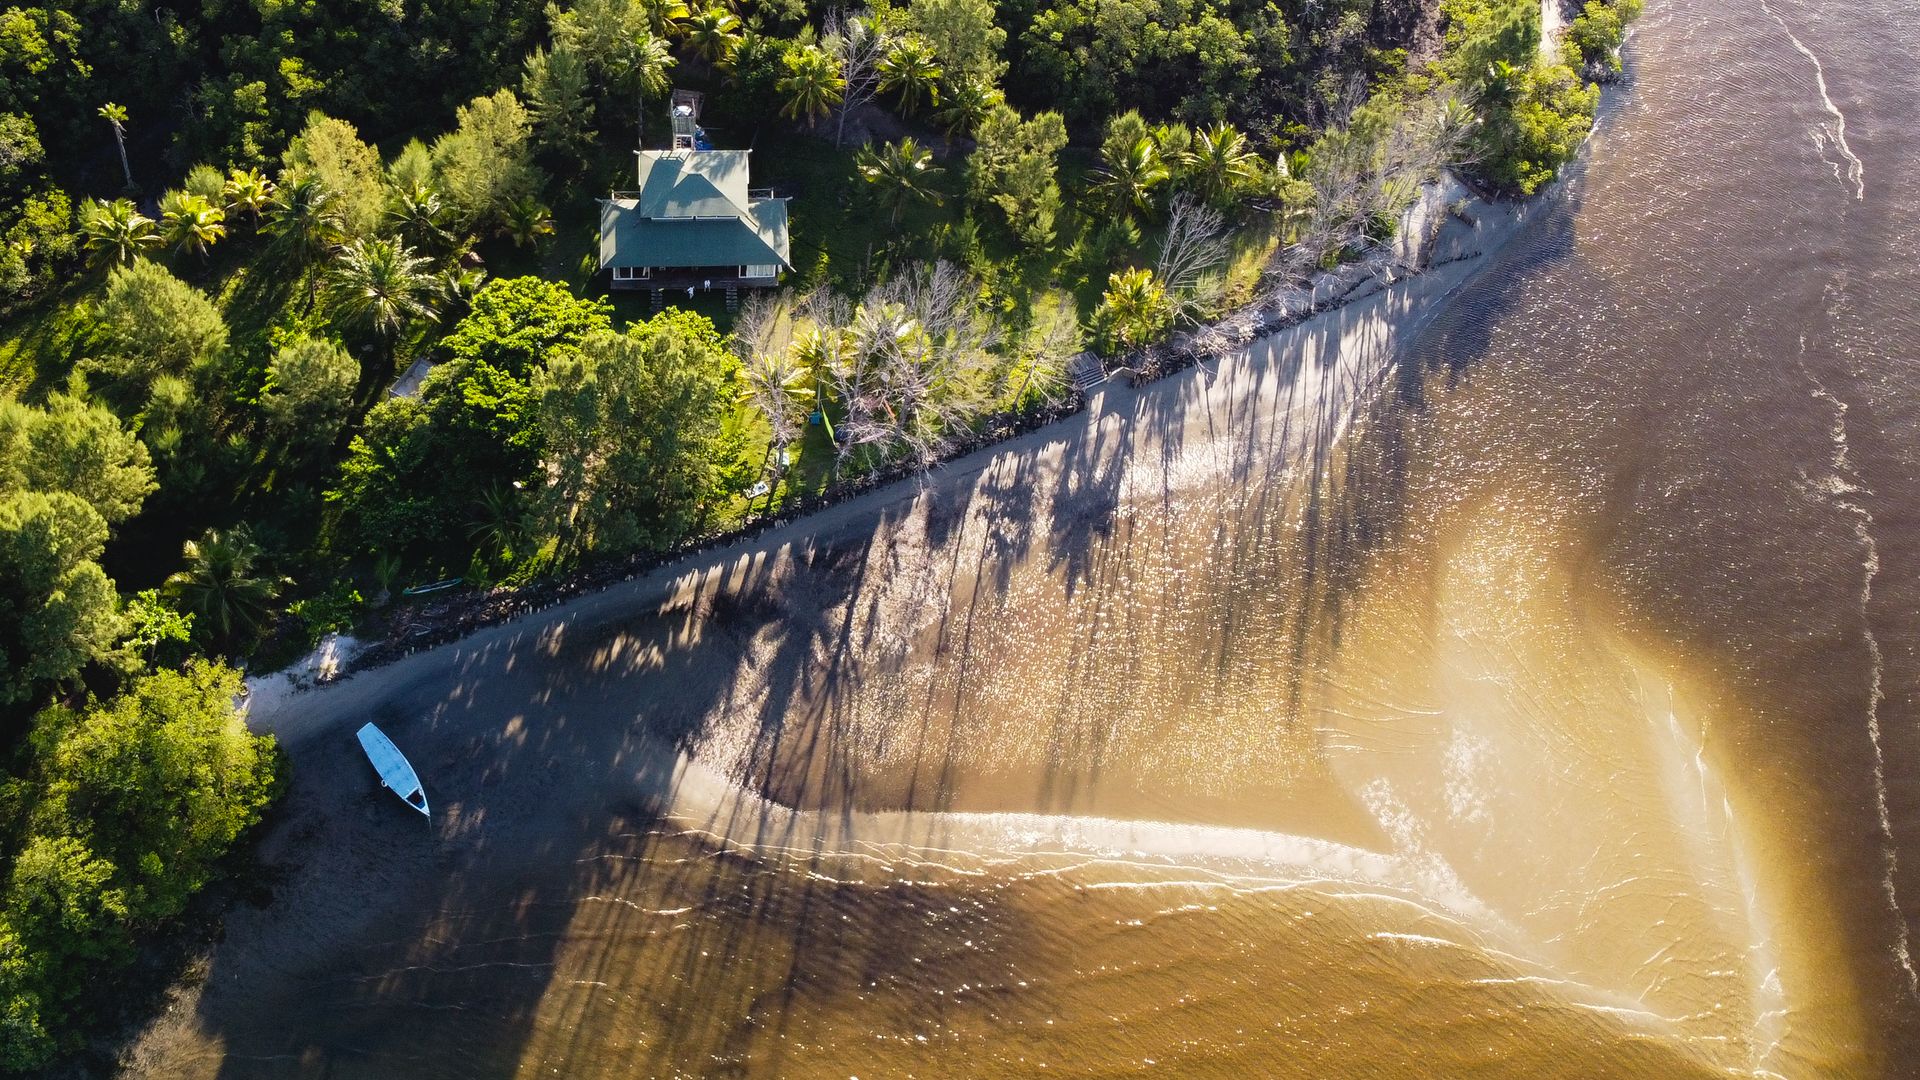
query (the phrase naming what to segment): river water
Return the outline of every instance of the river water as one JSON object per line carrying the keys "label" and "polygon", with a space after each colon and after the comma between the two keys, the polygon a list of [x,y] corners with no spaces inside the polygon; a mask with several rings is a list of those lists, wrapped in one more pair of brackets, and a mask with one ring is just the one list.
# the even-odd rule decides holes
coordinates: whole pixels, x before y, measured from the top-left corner
{"label": "river water", "polygon": [[[877,496],[649,594],[614,593],[255,712],[290,748],[299,780],[265,847],[279,874],[270,904],[237,912],[198,981],[133,1049],[133,1072],[153,1076],[1698,1076],[1920,1076],[1920,1005],[1910,935],[1920,906],[1920,59],[1891,0],[1653,0],[1587,157],[1504,246],[1137,394],[1115,389],[1087,416],[942,473],[924,492]],[[370,786],[348,733],[371,714],[415,757],[442,816],[427,830]]]}

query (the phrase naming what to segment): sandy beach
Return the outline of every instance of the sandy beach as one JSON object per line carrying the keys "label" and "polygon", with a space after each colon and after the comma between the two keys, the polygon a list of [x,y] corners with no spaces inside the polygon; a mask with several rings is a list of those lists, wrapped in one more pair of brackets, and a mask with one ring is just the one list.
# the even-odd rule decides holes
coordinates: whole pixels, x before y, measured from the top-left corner
{"label": "sandy beach", "polygon": [[[580,866],[610,857],[635,833],[664,819],[711,843],[779,850],[848,850],[863,844],[968,847],[945,810],[998,815],[1035,850],[1143,844],[1127,821],[1285,832],[1313,808],[1313,834],[1358,857],[1381,839],[1365,814],[1332,820],[1312,756],[1175,729],[1193,718],[1310,743],[1311,728],[1278,722],[1290,704],[1271,690],[1307,646],[1283,612],[1262,611],[1228,581],[1196,578],[1186,567],[1232,565],[1236,573],[1285,576],[1337,603],[1338,566],[1314,561],[1327,545],[1299,532],[1338,528],[1339,436],[1393,369],[1398,350],[1517,228],[1525,209],[1481,206],[1476,225],[1448,218],[1427,273],[1359,290],[1351,302],[1238,351],[1137,389],[1106,384],[1076,416],[780,528],[635,580],[313,690],[256,693],[249,722],[277,737],[292,761],[294,784],[260,849],[275,878],[271,903],[230,913],[224,942],[131,1053],[134,1075],[358,1074],[334,1070],[342,1047],[283,1045],[254,1059],[225,1035],[264,1027],[315,978],[362,978],[368,1006],[405,993],[405,955],[510,927],[517,938],[580,901]],[[379,788],[351,733],[368,718],[379,722],[418,768],[437,812],[429,826]],[[1274,667],[1217,664],[1202,644],[1159,660],[1125,642],[1146,634],[1199,643],[1251,632],[1275,636]],[[531,1014],[539,995],[505,1011]]]}

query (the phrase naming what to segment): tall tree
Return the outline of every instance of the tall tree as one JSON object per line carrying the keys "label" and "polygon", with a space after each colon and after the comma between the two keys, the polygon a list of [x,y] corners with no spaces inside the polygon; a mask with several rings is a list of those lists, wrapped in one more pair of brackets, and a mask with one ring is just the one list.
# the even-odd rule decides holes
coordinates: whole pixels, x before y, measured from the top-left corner
{"label": "tall tree", "polygon": [[383,337],[393,337],[414,322],[434,318],[435,280],[426,270],[428,260],[415,254],[401,242],[385,239],[357,240],[343,249],[330,272],[330,295],[335,305],[348,319],[369,328]]}
{"label": "tall tree", "polygon": [[79,834],[116,867],[115,884],[124,890],[129,918],[144,923],[178,914],[214,871],[214,863],[245,830],[258,821],[275,790],[271,738],[251,735],[235,705],[243,690],[239,673],[223,665],[194,659],[182,670],[157,673],[138,680],[116,699],[79,712],[55,709],[37,720],[33,741],[45,750],[37,766],[40,794],[30,814],[33,831],[42,835]]}
{"label": "tall tree", "polygon": [[806,122],[810,126],[831,112],[843,99],[845,83],[835,59],[819,47],[812,45],[795,45],[788,49],[783,59],[786,74],[778,80],[777,88],[783,98],[781,114]]}
{"label": "tall tree", "polygon": [[734,401],[737,363],[721,348],[718,336],[701,316],[669,312],[621,333],[601,332],[587,337],[577,348],[552,355],[538,381],[544,450],[546,526],[570,553],[615,552],[668,546],[686,535],[702,503],[714,496],[728,448],[721,420]]}
{"label": "tall tree", "polygon": [[351,411],[354,391],[360,375],[360,365],[335,341],[300,334],[274,352],[259,403],[280,436],[301,444],[323,444],[332,440]]}
{"label": "tall tree", "polygon": [[80,497],[110,526],[131,518],[156,486],[148,450],[108,409],[65,394],[52,395],[43,409],[11,399],[0,399],[0,495],[25,491],[63,492]]}
{"label": "tall tree", "polygon": [[271,738],[248,733],[234,703],[244,690],[237,671],[195,660],[182,671],[163,671],[137,679],[116,699],[84,709],[49,708],[36,717],[30,741],[34,751],[18,803],[18,853],[6,877],[0,943],[9,959],[0,978],[9,1020],[0,1034],[0,1056],[10,1069],[31,1069],[71,1041],[70,1014],[85,990],[110,982],[133,955],[132,930],[175,916],[215,871],[218,858],[255,822],[277,790]]}
{"label": "tall tree", "polygon": [[1082,347],[1083,339],[1078,315],[1070,299],[1062,297],[1053,303],[1036,306],[1029,329],[1019,342],[1014,354],[1015,363],[1010,372],[1018,380],[1011,398],[1019,408],[1034,404],[1053,406],[1066,399],[1071,388],[1070,363]]}
{"label": "tall tree", "polygon": [[929,42],[948,80],[954,84],[971,81],[990,88],[998,83],[1007,68],[1001,56],[1005,46],[1006,32],[998,24],[993,0],[913,0],[906,10],[906,23]]}
{"label": "tall tree", "polygon": [[353,124],[316,112],[311,113],[303,130],[289,145],[284,154],[283,186],[309,178],[329,193],[332,212],[347,239],[370,236],[377,232],[386,199],[380,156],[376,150],[362,140]]}
{"label": "tall tree", "polygon": [[123,167],[123,174],[126,188],[131,190],[135,187],[126,150],[126,138],[125,125],[128,119],[128,113],[125,107],[116,103],[109,102],[99,107],[98,114],[109,123],[115,137],[116,144]]}
{"label": "tall tree", "polygon": [[42,410],[14,400],[0,400],[0,707],[30,701],[48,686],[66,681],[91,661],[107,658],[120,626],[112,583],[97,564],[111,525],[134,516],[155,484],[147,450],[108,410],[56,393]]}
{"label": "tall tree", "polygon": [[577,49],[565,43],[557,43],[552,51],[537,48],[526,60],[522,86],[542,144],[561,155],[578,155],[592,141],[593,103],[589,95],[590,75],[587,64]]}
{"label": "tall tree", "polygon": [[124,381],[141,390],[156,375],[182,375],[217,359],[227,347],[229,331],[216,306],[205,294],[182,281],[154,262],[142,259],[109,272],[106,292],[95,313],[100,332],[99,345],[83,363],[83,370]]}
{"label": "tall tree", "polygon": [[435,141],[432,152],[440,188],[457,228],[483,234],[501,221],[506,208],[517,199],[535,194],[544,180],[531,161],[531,118],[511,90],[502,89],[492,95],[476,98],[458,110],[456,128]]}
{"label": "tall tree", "polygon": [[97,563],[107,537],[107,522],[79,496],[63,491],[42,492],[26,490],[0,495],[0,707],[29,701],[49,685],[70,679],[87,663],[106,654],[118,636],[119,624],[114,586]]}
{"label": "tall tree", "polygon": [[1044,247],[1052,242],[1060,198],[1057,182],[1057,155],[1067,142],[1064,120],[1058,113],[1046,112],[1025,120],[1007,105],[993,107],[976,132],[976,149],[968,160],[968,187],[971,200],[999,207],[1017,237],[1030,247]]}
{"label": "tall tree", "polygon": [[608,304],[576,296],[562,283],[528,277],[491,280],[474,295],[470,312],[440,343],[448,358],[428,376],[417,399],[390,397],[371,410],[342,463],[338,487],[327,496],[341,507],[337,548],[421,559],[464,559],[471,553],[458,546],[446,525],[463,520],[491,486],[533,481],[540,442],[537,396],[529,382],[546,358],[610,327]]}

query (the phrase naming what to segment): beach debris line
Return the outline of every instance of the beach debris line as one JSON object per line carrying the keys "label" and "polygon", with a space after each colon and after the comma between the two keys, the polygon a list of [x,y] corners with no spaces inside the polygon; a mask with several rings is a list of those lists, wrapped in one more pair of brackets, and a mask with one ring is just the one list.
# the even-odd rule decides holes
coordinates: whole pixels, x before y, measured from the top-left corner
{"label": "beach debris line", "polygon": [[395,792],[411,807],[430,817],[428,802],[414,769],[388,736],[373,723],[369,721],[358,730],[357,737],[364,751],[380,777],[383,786]]}

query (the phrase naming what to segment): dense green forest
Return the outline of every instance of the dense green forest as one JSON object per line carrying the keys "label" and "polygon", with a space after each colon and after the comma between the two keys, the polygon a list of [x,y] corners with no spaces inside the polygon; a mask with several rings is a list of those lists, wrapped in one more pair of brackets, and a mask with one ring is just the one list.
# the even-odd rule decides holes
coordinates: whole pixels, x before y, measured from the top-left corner
{"label": "dense green forest", "polygon": [[[181,911],[278,790],[276,753],[239,722],[237,662],[266,670],[402,602],[403,587],[449,577],[480,587],[557,573],[596,559],[667,550],[880,469],[929,465],[994,422],[1064,402],[1072,356],[1137,348],[1386,240],[1418,184],[1450,166],[1492,194],[1533,193],[1583,141],[1639,0],[1590,0],[1553,42],[1531,0],[911,0],[855,10],[799,0],[477,0],[74,2],[0,9],[0,746],[9,757],[0,805],[0,1067],[29,1070],[74,1047],[98,1010],[87,989]],[[597,275],[597,199],[631,180],[636,138],[660,145],[668,90],[702,90],[717,143],[754,149],[754,181],[792,196],[794,268],[779,291],[731,311],[705,297],[654,314]],[[432,362],[416,395],[388,393],[402,370]]]}

